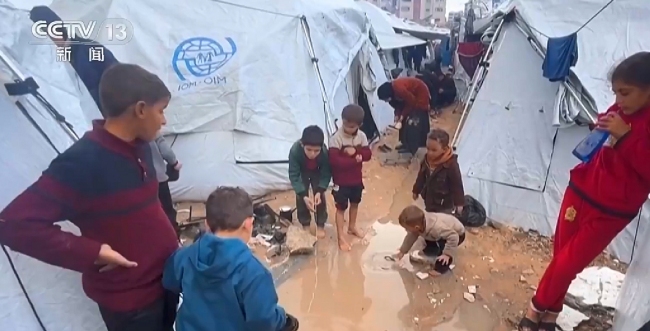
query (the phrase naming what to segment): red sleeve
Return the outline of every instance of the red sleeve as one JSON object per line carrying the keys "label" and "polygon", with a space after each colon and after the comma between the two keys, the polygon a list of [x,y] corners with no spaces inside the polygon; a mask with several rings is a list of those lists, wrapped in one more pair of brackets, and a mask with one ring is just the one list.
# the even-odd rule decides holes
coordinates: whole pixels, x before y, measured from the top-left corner
{"label": "red sleeve", "polygon": [[362,160],[365,162],[369,161],[371,159],[372,153],[372,152],[369,146],[363,146],[357,148],[357,153],[358,153],[362,156]]}
{"label": "red sleeve", "polygon": [[62,231],[62,229],[53,223],[73,218],[81,212],[85,203],[85,195],[76,190],[85,180],[84,170],[74,164],[66,161],[62,158],[57,158],[38,180],[17,197],[0,213],[0,243],[7,246],[13,250],[49,264],[76,271],[82,272],[94,267],[101,245],[93,240]]}
{"label": "red sleeve", "polygon": [[396,97],[404,102],[404,105],[401,111],[401,116],[405,117],[409,115],[413,111],[414,107],[417,103],[417,99],[415,95],[409,90],[410,85],[408,80],[396,80],[393,85],[394,93]]}
{"label": "red sleeve", "polygon": [[330,163],[333,168],[339,169],[343,168],[343,169],[352,167],[356,166],[357,162],[354,158],[344,153],[343,150],[336,148],[329,148],[328,151]]}
{"label": "red sleeve", "polygon": [[623,157],[646,183],[650,182],[650,155],[650,123],[646,125],[645,131],[634,133],[630,131],[618,140],[614,146],[614,149]]}

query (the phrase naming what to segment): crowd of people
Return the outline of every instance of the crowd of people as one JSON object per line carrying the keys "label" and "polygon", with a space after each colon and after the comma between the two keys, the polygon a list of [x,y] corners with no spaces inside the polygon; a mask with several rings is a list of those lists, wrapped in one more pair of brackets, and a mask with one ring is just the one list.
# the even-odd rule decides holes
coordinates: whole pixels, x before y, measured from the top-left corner
{"label": "crowd of people", "polygon": [[[239,187],[219,187],[206,199],[206,232],[191,245],[181,249],[175,229],[176,222],[167,182],[176,179],[181,165],[159,135],[172,94],[159,77],[136,65],[115,62],[101,69],[96,95],[104,120],[94,120],[92,130],[53,160],[41,176],[0,212],[0,244],[44,262],[81,273],[85,294],[97,303],[108,331],[173,331],[205,331],[218,329],[228,331],[298,331],[299,321],[280,307],[272,276],[247,247],[253,228],[253,205],[251,197]],[[555,233],[553,257],[519,326],[522,331],[553,331],[571,280],[593,260],[636,215],[650,191],[650,52],[633,54],[617,66],[610,77],[617,102],[599,118],[593,129],[607,131],[611,140],[588,162],[581,163],[572,170],[562,204]],[[430,128],[431,93],[425,81],[417,78],[400,78],[379,87],[377,96],[395,107],[396,124],[401,124],[400,139],[409,151],[427,147],[412,191],[414,199],[423,198],[425,209],[408,205],[399,216],[399,223],[408,233],[393,258],[399,264],[420,236],[427,244],[418,256],[430,262],[430,274],[439,275],[449,271],[459,246],[466,240],[465,229],[458,216],[463,213],[465,200],[461,172],[446,131]],[[295,192],[299,222],[307,228],[315,214],[316,236],[322,239],[328,216],[324,197],[330,185],[336,208],[335,219],[339,249],[349,251],[351,246],[345,235],[364,236],[357,226],[357,214],[364,190],[362,167],[372,157],[368,140],[361,128],[365,110],[353,104],[342,108],[342,127],[325,143],[325,135],[318,126],[308,126],[289,152],[289,179]],[[69,219],[82,231],[80,236],[63,231],[54,223]],[[349,209],[347,232],[345,228],[345,211]],[[183,304],[177,307],[182,294]]]}

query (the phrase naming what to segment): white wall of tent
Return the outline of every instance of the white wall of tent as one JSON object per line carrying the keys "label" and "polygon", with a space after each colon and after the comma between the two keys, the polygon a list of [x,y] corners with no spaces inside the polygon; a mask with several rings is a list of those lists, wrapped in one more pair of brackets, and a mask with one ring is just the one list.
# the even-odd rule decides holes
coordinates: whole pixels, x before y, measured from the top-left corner
{"label": "white wall of tent", "polygon": [[[173,1],[151,2],[59,0],[52,6],[65,19],[100,19],[108,17],[129,17],[139,37],[126,47],[109,47],[121,61],[137,63],[161,76],[172,89],[179,86],[179,78],[172,69],[173,52],[184,39],[199,35],[221,41],[228,36],[237,42],[237,55],[218,73],[227,79],[227,86],[203,87],[204,93],[174,92],[174,101],[170,106],[166,133],[172,135],[176,152],[185,165],[183,179],[172,188],[176,200],[202,200],[214,186],[228,183],[242,186],[254,194],[288,188],[285,164],[272,162],[285,160],[288,149],[305,125],[316,123],[332,132],[341,107],[356,100],[360,85],[368,97],[376,125],[382,129],[392,121],[392,111],[376,99],[374,89],[386,80],[378,53],[368,38],[369,24],[362,11],[350,1],[294,0],[281,5],[262,0],[246,0],[247,6],[267,9],[264,15],[218,1],[210,3],[208,18],[178,11]],[[558,84],[550,83],[541,77],[541,59],[514,23],[507,23],[497,38],[488,75],[484,79],[457,145],[467,191],[484,203],[491,217],[551,235],[570,166],[576,163],[569,152],[586,132],[570,123],[579,114],[569,92]],[[0,329],[33,331],[42,330],[104,330],[96,307],[83,295],[78,274],[49,266],[7,249],[0,257]],[[30,22],[25,11],[42,1],[0,1],[0,48],[21,73],[36,78],[42,95],[65,117],[79,136],[88,129],[91,120],[100,117],[92,99],[69,66],[55,61],[53,46],[29,46]],[[36,178],[58,151],[66,149],[73,141],[34,96],[9,97],[3,88],[1,94],[0,171],[0,206],[4,206]],[[650,24],[641,19],[649,14],[642,0],[619,0],[620,5],[579,35],[581,59],[574,71],[574,86],[585,96],[590,109],[604,109],[612,99],[601,79],[614,62],[626,55],[650,47],[637,31],[647,31]],[[515,0],[501,10],[517,9],[521,27],[529,24],[553,36],[566,34],[606,0]],[[650,271],[650,257],[639,253],[650,251],[644,242],[639,242],[619,302],[615,331],[635,331],[650,318],[650,302],[642,295],[650,289],[641,279]],[[609,250],[624,261],[629,260],[637,222],[641,239],[650,236],[646,213],[617,239]],[[420,40],[394,36],[365,8],[381,48],[399,47]],[[180,31],[155,25],[159,21],[168,21],[168,26],[180,26],[190,18],[197,26]],[[0,62],[0,79],[3,84],[17,79],[15,74]],[[499,110],[507,105],[516,115],[507,119]],[[505,158],[494,158],[495,151],[508,151]],[[220,31],[219,35],[205,35],[204,29]],[[305,14],[309,37],[299,16]],[[318,71],[309,58],[319,57]],[[525,87],[518,99],[511,92]],[[625,33],[627,45],[616,43]],[[64,228],[75,232],[75,227],[63,222]],[[543,45],[543,37],[531,33]],[[245,31],[258,31],[254,38]],[[16,104],[24,105],[24,114]],[[256,60],[263,53],[265,61]]]}

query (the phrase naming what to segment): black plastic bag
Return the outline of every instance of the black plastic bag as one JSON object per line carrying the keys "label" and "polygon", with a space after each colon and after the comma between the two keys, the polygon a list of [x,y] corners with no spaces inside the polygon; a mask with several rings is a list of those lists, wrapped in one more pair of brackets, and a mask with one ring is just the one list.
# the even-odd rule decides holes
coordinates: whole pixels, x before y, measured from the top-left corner
{"label": "black plastic bag", "polygon": [[481,227],[486,223],[487,217],[485,209],[480,202],[471,196],[466,194],[465,199],[465,204],[462,211],[461,215],[457,215],[458,218],[464,226],[469,227]]}

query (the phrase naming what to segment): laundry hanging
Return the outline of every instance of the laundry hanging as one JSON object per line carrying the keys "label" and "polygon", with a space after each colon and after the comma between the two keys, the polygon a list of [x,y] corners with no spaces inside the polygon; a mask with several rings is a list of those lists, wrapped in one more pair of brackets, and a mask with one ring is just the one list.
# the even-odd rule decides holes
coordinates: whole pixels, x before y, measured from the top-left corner
{"label": "laundry hanging", "polygon": [[551,82],[562,81],[568,76],[571,67],[576,65],[578,58],[578,54],[577,33],[572,34],[564,37],[552,38],[548,39],[545,58],[542,67],[544,77],[548,78]]}

